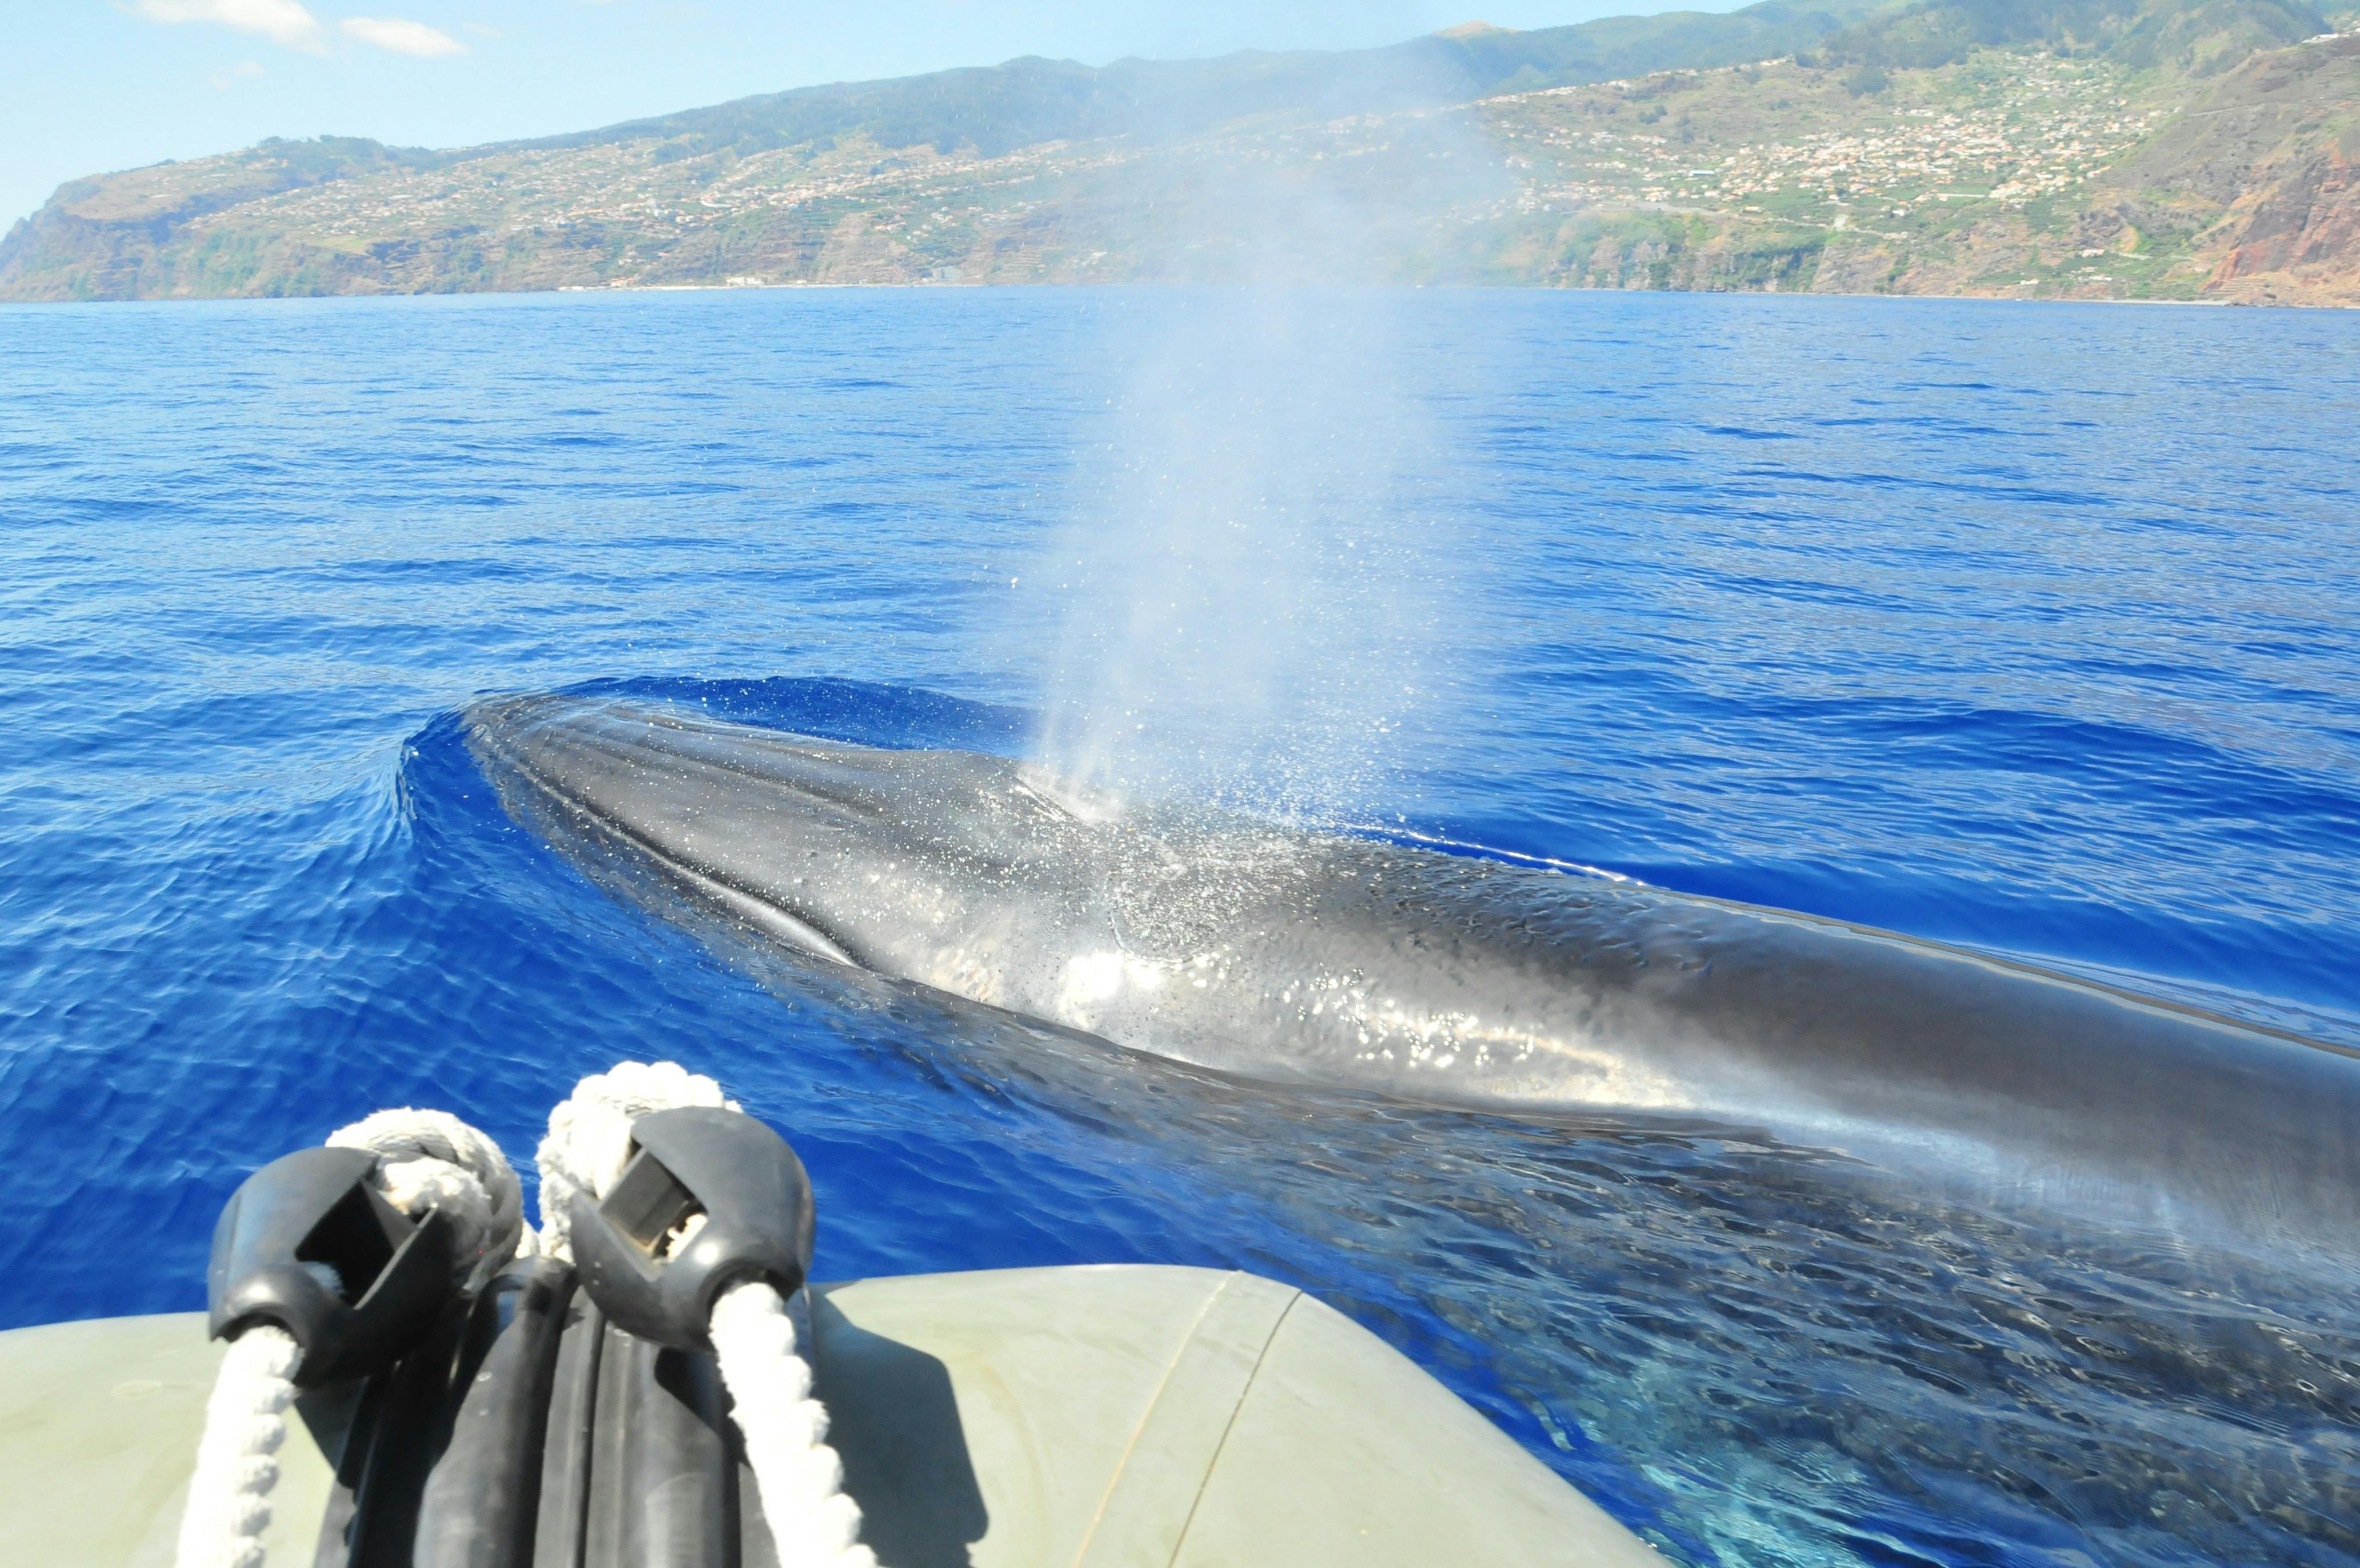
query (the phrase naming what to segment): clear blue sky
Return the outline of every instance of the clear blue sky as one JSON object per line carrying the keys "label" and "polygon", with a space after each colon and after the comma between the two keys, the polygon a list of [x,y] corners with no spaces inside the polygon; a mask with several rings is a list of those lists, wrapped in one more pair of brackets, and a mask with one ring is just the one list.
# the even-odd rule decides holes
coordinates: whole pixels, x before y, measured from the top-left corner
{"label": "clear blue sky", "polygon": [[[1477,17],[1502,26],[1537,28],[1612,14],[1673,8],[1660,0],[0,0],[10,50],[0,60],[0,227],[33,210],[67,178],[240,148],[273,135],[357,134],[402,144],[444,147],[564,131],[799,85],[909,74],[1036,53],[1099,64],[1120,57],[1187,58],[1245,49],[1336,49],[1383,44]],[[1730,10],[1738,0],[1704,0],[1696,9]]]}

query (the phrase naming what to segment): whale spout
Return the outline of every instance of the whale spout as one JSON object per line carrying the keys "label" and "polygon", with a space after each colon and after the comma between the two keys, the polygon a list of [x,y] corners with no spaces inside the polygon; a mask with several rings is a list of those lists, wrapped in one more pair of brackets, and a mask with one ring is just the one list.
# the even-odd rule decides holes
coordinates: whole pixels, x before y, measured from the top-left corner
{"label": "whale spout", "polygon": [[1344,1086],[1426,1102],[1527,1114],[1612,1112],[1711,1120],[2038,1203],[2167,1229],[2351,1252],[2360,1180],[2360,1059],[2346,1052],[2016,964],[1824,919],[1168,806],[1118,806],[992,755],[855,746],[717,720],[694,708],[612,696],[491,698],[463,715],[469,748],[511,814],[599,881],[664,915],[725,919],[753,938],[822,962],[846,964],[1228,1074]]}

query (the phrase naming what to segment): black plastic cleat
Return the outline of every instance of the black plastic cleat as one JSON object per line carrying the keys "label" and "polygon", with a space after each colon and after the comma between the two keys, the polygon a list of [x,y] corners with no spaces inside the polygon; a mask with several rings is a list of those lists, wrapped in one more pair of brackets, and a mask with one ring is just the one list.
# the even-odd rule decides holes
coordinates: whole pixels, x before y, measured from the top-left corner
{"label": "black plastic cleat", "polygon": [[777,1133],[748,1114],[716,1108],[683,1108],[648,1113],[632,1124],[632,1157],[603,1202],[577,1191],[568,1207],[573,1252],[583,1287],[614,1325],[639,1337],[684,1350],[710,1351],[709,1321],[714,1299],[725,1287],[748,1276],[767,1280],[784,1297],[802,1288],[814,1246],[814,1206],[808,1178],[795,1153]]}
{"label": "black plastic cleat", "polygon": [[232,1197],[217,1223],[208,1270],[210,1333],[226,1339],[260,1321],[286,1329],[302,1350],[294,1381],[306,1389],[388,1368],[427,1333],[455,1290],[456,1240],[453,1223],[437,1210],[413,1222],[368,1185],[377,1157],[364,1150],[320,1146],[287,1155],[252,1174]]}

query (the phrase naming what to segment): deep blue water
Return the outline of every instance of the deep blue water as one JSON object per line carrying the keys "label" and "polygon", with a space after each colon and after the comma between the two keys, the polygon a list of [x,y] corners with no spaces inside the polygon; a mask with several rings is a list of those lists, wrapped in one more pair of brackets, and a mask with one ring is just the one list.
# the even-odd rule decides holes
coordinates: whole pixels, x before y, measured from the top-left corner
{"label": "deep blue water", "polygon": [[[197,1306],[212,1215],[247,1169],[382,1104],[456,1108],[522,1157],[575,1077],[635,1055],[711,1071],[797,1142],[818,1184],[822,1276],[1131,1258],[1250,1267],[1305,1284],[1391,1338],[1684,1563],[2360,1563],[2360,1266],[2334,1257],[2278,1266],[1939,1204],[1810,1152],[1607,1122],[1551,1127],[1213,1081],[894,991],[717,953],[603,897],[498,813],[449,721],[474,694],[611,680],[848,740],[1022,749],[1052,692],[1040,602],[1010,591],[1080,530],[1122,531],[1088,455],[1176,295],[934,291],[0,309],[0,1174],[17,1218],[0,1243],[0,1323]],[[1437,292],[1344,302],[1333,320],[1383,316],[1385,358],[1424,422],[1404,486],[1352,492],[1448,592],[1422,626],[1437,678],[1353,811],[1393,828],[2020,954],[2346,1045],[2360,1045],[2360,315],[1950,302]]]}

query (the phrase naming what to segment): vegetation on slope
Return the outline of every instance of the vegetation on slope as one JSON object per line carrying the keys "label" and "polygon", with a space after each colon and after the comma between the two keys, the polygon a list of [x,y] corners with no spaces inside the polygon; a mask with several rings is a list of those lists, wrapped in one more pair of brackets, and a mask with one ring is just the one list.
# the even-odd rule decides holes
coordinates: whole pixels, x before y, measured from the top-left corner
{"label": "vegetation on slope", "polygon": [[1384,50],[1087,68],[1040,60],[898,82],[810,89],[541,141],[434,153],[345,139],[288,143],[73,183],[0,245],[0,298],[72,299],[760,283],[1180,280],[1265,277],[1637,288],[1759,289],[2360,303],[2360,32],[2321,38],[2322,17],[2292,0],[1916,0],[1885,7],[1760,5],[1729,16],[1631,18],[1526,34],[1473,27]]}
{"label": "vegetation on slope", "polygon": [[1872,71],[1930,69],[1963,61],[1973,50],[2034,47],[2060,58],[2105,60],[2136,71],[2166,70],[2202,78],[2235,64],[2256,51],[2290,46],[2331,28],[2318,10],[2300,0],[1915,0],[1902,8],[1865,17],[1830,37],[1812,53],[1819,59]]}
{"label": "vegetation on slope", "polygon": [[1484,96],[1689,67],[1738,63],[1810,49],[1883,0],[1767,0],[1731,14],[1678,12],[1521,32],[1497,28],[1459,29],[1382,49],[1333,52],[1243,52],[1208,60],[1171,62],[1126,60],[1100,69],[1036,57],[907,79],[807,87],[526,144],[535,148],[569,148],[647,140],[663,142],[668,157],[701,157],[727,149],[741,155],[855,137],[889,150],[929,146],[942,155],[967,148],[987,159],[1043,143],[1125,137],[1158,141],[1196,135],[1224,123],[1259,115],[1305,115],[1323,118],[1464,103]]}

